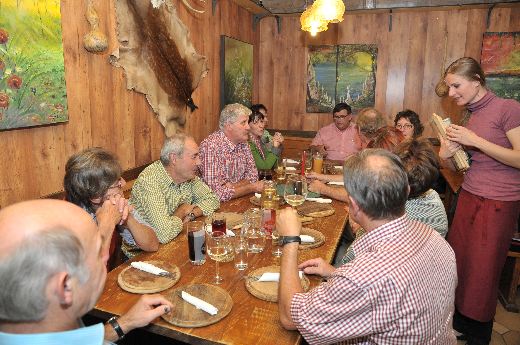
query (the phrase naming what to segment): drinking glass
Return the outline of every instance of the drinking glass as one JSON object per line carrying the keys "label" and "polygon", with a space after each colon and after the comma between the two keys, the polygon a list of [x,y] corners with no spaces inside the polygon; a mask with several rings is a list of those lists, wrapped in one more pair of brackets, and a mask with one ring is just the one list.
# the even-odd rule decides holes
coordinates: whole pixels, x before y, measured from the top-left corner
{"label": "drinking glass", "polygon": [[247,239],[240,236],[236,236],[235,239],[234,247],[234,251],[235,257],[234,256],[235,267],[239,270],[243,270],[247,269],[248,265],[248,248]]}
{"label": "drinking glass", "polygon": [[317,151],[314,155],[313,160],[313,166],[312,170],[317,173],[322,173],[323,163],[323,156],[318,152]]}
{"label": "drinking glass", "polygon": [[305,164],[305,172],[306,174],[311,172],[312,168],[312,158],[313,158],[312,154],[310,150],[306,150],[305,153],[305,159],[306,157]]}
{"label": "drinking glass", "polygon": [[308,192],[307,189],[307,182],[305,177],[301,175],[289,175],[287,179],[284,190],[284,198],[286,202],[294,208],[295,207],[300,205],[304,203],[306,197]]}
{"label": "drinking glass", "polygon": [[219,213],[214,213],[211,218],[212,232],[222,232],[226,235],[226,220],[224,215]]}
{"label": "drinking glass", "polygon": [[279,242],[279,236],[280,238],[278,231],[275,229],[273,229],[272,236],[272,255],[276,257],[278,257],[282,256],[282,249]]}
{"label": "drinking glass", "polygon": [[286,171],[286,160],[279,157],[279,158],[277,161],[276,170],[275,170],[278,182],[279,183],[283,183],[284,179],[285,181]]}
{"label": "drinking glass", "polygon": [[252,208],[244,213],[244,222],[242,232],[243,237],[247,238],[248,247],[248,251],[252,253],[259,253],[263,251],[265,244],[265,233],[262,227],[262,219],[263,213],[261,209],[257,208]]}
{"label": "drinking glass", "polygon": [[227,256],[229,248],[229,238],[223,232],[217,231],[212,231],[211,234],[208,234],[207,245],[207,252],[210,258],[214,260],[216,264],[214,282],[216,284],[220,284],[223,280],[219,272],[219,261],[221,261]]}
{"label": "drinking glass", "polygon": [[187,231],[189,251],[189,258],[191,263],[195,265],[200,265],[204,264],[206,260],[205,256],[206,252],[206,246],[204,224],[200,221],[192,221],[187,223]]}

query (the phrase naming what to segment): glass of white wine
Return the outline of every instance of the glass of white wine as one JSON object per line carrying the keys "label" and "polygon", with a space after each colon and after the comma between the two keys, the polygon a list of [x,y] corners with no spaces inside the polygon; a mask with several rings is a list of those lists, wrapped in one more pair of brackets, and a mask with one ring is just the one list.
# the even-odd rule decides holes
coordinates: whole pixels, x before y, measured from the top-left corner
{"label": "glass of white wine", "polygon": [[223,280],[219,272],[219,262],[225,260],[228,254],[230,247],[233,248],[229,244],[229,238],[223,232],[219,231],[215,231],[208,234],[207,244],[207,253],[209,257],[215,261],[216,265],[216,271],[214,279],[214,284],[220,284]]}
{"label": "glass of white wine", "polygon": [[305,176],[299,175],[289,175],[287,179],[284,190],[284,198],[286,202],[294,208],[295,207],[303,204],[306,198],[308,191],[307,186],[307,182]]}

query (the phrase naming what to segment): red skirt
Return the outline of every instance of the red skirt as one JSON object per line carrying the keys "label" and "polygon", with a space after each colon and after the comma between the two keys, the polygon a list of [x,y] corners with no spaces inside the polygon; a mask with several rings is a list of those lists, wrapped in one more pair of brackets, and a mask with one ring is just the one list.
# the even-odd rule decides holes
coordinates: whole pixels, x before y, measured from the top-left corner
{"label": "red skirt", "polygon": [[453,222],[447,236],[447,240],[455,252],[457,264],[458,284],[456,290],[455,305],[459,312],[472,319],[483,322],[491,321],[495,315],[498,295],[498,285],[501,272],[506,259],[511,240],[517,226],[520,208],[520,201],[500,201],[488,199],[474,195],[462,189],[460,193]]}

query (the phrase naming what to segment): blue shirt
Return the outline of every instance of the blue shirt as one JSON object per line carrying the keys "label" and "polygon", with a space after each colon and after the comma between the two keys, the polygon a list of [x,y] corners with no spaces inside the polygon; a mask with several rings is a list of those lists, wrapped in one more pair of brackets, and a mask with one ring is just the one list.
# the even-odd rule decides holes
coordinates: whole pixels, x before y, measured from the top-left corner
{"label": "blue shirt", "polygon": [[73,330],[61,332],[42,333],[34,334],[13,334],[0,332],[0,345],[58,345],[73,344],[90,345],[113,344],[104,342],[104,325],[100,323],[87,327],[81,327]]}

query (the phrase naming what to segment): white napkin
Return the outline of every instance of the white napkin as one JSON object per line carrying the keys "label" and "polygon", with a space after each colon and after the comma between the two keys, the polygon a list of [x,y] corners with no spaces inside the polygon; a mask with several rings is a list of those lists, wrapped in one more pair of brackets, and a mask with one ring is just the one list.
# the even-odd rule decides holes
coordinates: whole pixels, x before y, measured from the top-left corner
{"label": "white napkin", "polygon": [[343,169],[343,166],[339,165],[340,166],[334,166],[335,169]]}
{"label": "white napkin", "polygon": [[[272,272],[266,272],[262,274],[258,281],[261,282],[277,282],[279,281],[280,273]],[[299,271],[299,276],[301,280],[303,276],[303,271]]]}
{"label": "white napkin", "polygon": [[286,171],[296,171],[297,170],[296,167],[286,167]]}
{"label": "white napkin", "polygon": [[295,160],[291,159],[285,159],[286,163],[293,164],[298,164],[299,162]]}
{"label": "white napkin", "polygon": [[256,193],[254,194],[256,198],[261,198],[261,194],[260,193]]}
{"label": "white napkin", "polygon": [[314,237],[307,235],[300,235],[301,241],[303,243],[314,243],[315,241]]}
{"label": "white napkin", "polygon": [[339,185],[344,186],[344,182],[342,181],[332,181],[328,182],[328,184],[333,185]]}
{"label": "white napkin", "polygon": [[200,309],[210,314],[211,315],[215,315],[218,313],[218,309],[214,306],[198,298],[193,296],[186,292],[182,291],[181,293],[181,297],[187,302],[193,305],[198,309]]}
{"label": "white napkin", "polygon": [[235,235],[236,234],[232,231],[228,229],[226,229],[226,235],[230,237],[234,237]]}
{"label": "white napkin", "polygon": [[332,199],[324,198],[317,198],[307,197],[306,200],[315,202],[320,203],[332,203]]}
{"label": "white napkin", "polygon": [[156,275],[160,275],[162,273],[168,273],[168,272],[158,267],[148,263],[144,262],[137,261],[131,263],[131,266],[137,269]]}

